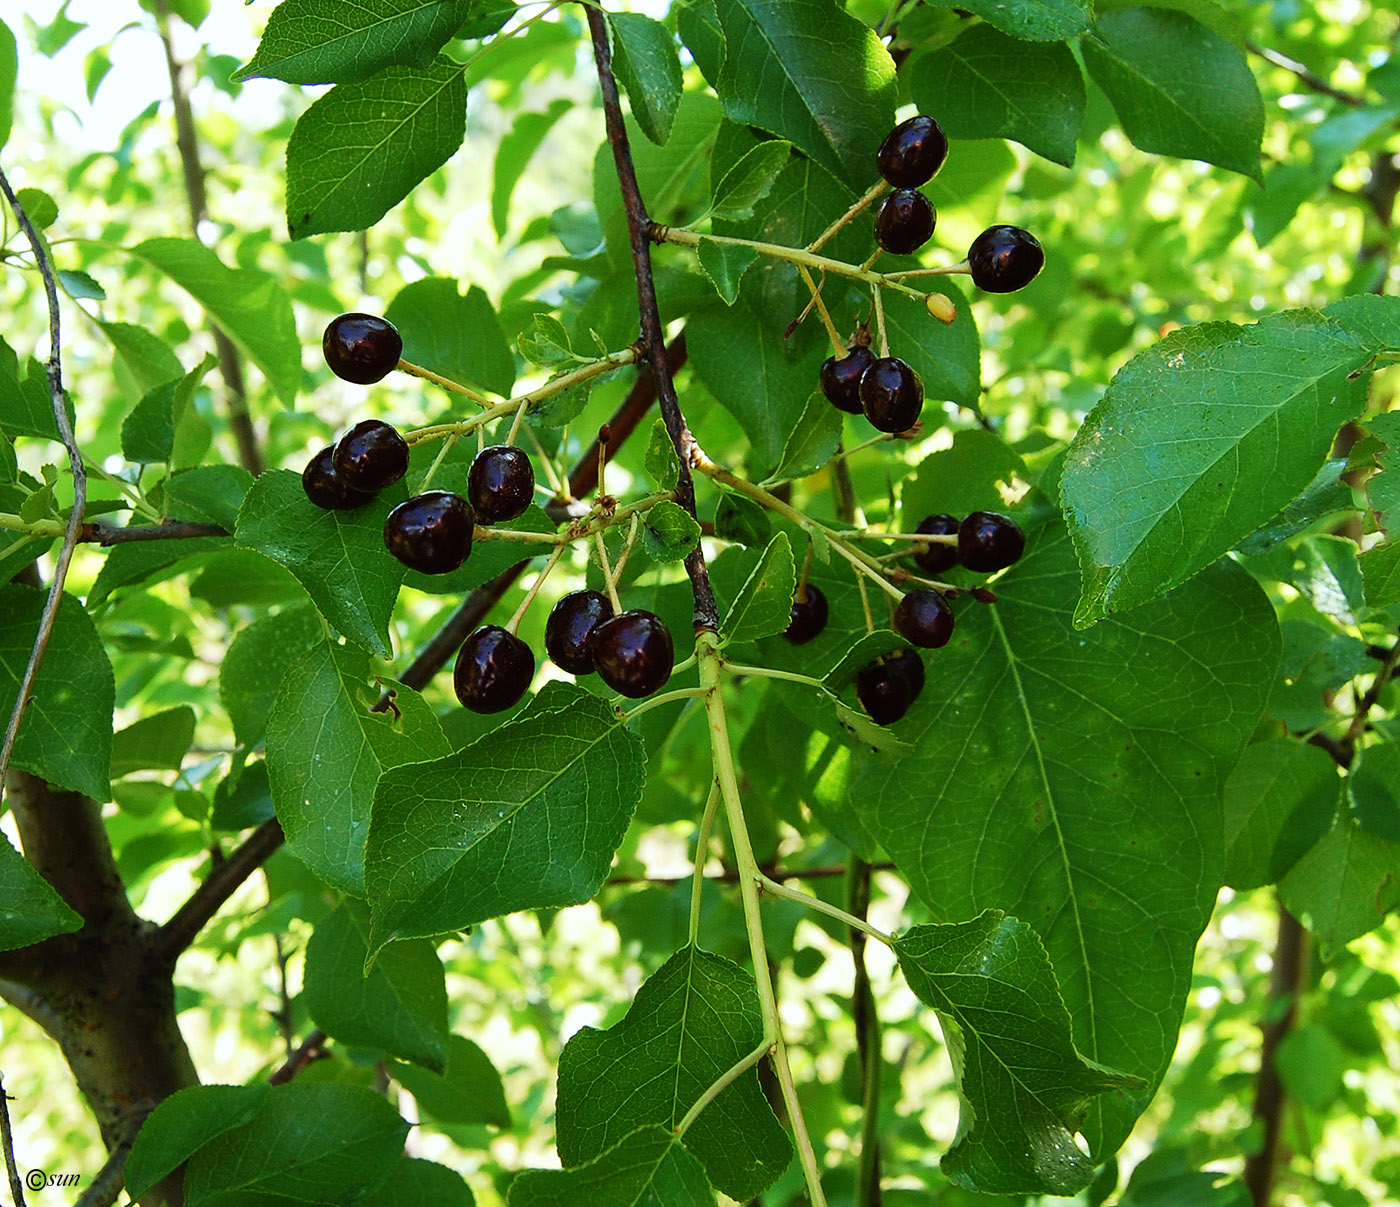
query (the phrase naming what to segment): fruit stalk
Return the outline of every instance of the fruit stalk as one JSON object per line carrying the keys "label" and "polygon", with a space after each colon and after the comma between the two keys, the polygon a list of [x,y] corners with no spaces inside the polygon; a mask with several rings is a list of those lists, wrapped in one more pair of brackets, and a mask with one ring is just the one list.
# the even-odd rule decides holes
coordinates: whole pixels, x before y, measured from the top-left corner
{"label": "fruit stalk", "polygon": [[[645,208],[633,164],[616,80],[613,73],[606,16],[598,8],[588,5],[587,17],[604,109],[606,126],[624,206],[633,258],[639,308],[641,342],[651,367],[663,419],[678,456],[680,470],[675,499],[692,518],[696,518],[694,484],[690,469],[694,440],[681,410],[665,353],[664,335],[655,288],[650,255],[650,239],[655,228]],[[719,614],[701,544],[697,544],[683,562],[692,585],[695,630],[719,628]]]}

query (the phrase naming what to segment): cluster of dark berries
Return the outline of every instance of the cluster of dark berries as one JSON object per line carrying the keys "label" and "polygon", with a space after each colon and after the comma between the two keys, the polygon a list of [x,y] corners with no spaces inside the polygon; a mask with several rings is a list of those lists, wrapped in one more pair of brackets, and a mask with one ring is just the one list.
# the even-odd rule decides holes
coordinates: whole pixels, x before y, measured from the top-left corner
{"label": "cluster of dark berries", "polygon": [[[936,221],[936,209],[919,187],[929,181],[945,163],[949,140],[937,122],[927,115],[917,115],[895,126],[877,151],[877,165],[883,178],[895,188],[879,202],[874,219],[875,240],[881,248],[895,254],[912,254],[931,237]],[[870,351],[868,332],[862,330],[845,356],[827,358],[820,371],[820,390],[835,407],[848,413],[863,414],[877,430],[890,433],[908,431],[918,420],[924,399],[923,383],[910,365],[896,356],[877,357]],[[1038,240],[1021,228],[1002,224],[983,231],[970,246],[966,257],[974,283],[984,291],[1005,293],[1021,289],[1039,273],[1045,258]]]}
{"label": "cluster of dark berries", "polygon": [[[921,569],[932,575],[959,565],[985,574],[1014,565],[1024,551],[1024,533],[1012,519],[999,513],[977,511],[960,521],[947,513],[928,516],[916,528],[917,534],[956,536],[956,542],[924,542],[912,558]],[[925,685],[924,665],[915,649],[906,648],[881,656],[862,668],[856,676],[856,697],[869,716],[880,725],[888,725],[902,717]],[[892,627],[914,647],[931,650],[946,645],[954,630],[954,613],[944,593],[933,588],[918,588],[907,592],[893,613]],[[782,635],[794,645],[809,642],[822,632],[829,618],[829,604],[823,592],[811,582],[800,584],[791,608],[789,626]]]}

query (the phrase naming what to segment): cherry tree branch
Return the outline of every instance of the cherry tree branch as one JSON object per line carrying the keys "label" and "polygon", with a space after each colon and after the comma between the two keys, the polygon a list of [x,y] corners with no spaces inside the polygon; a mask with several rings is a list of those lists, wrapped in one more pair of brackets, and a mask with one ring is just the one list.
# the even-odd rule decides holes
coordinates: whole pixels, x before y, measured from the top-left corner
{"label": "cherry tree branch", "polygon": [[[590,3],[586,8],[603,105],[608,139],[613,154],[631,245],[638,299],[641,340],[651,367],[662,415],[679,459],[680,474],[676,492],[677,502],[695,519],[695,492],[690,466],[695,443],[677,399],[673,378],[663,355],[664,337],[651,262],[650,244],[653,226],[639,188],[623,117],[617,83],[612,69],[607,24],[604,14]],[[695,629],[719,629],[719,615],[702,548],[698,542],[684,562],[693,589]]]}
{"label": "cherry tree branch", "polygon": [[3,1148],[3,1155],[14,1207],[25,1207],[25,1200],[15,1156],[12,1129],[8,1106],[11,1097],[4,1092],[3,1075],[0,1075],[0,1148]]}
{"label": "cherry tree branch", "polygon": [[323,1030],[315,1029],[308,1034],[306,1038],[281,1066],[268,1077],[269,1083],[275,1085],[288,1083],[312,1062],[326,1055],[325,1046],[328,1036]]}
{"label": "cherry tree branch", "polygon": [[1364,99],[1336,88],[1310,70],[1303,64],[1279,52],[1252,42],[1246,42],[1246,49],[1273,65],[1291,73],[1309,89],[1351,107],[1362,107],[1365,103]]}
{"label": "cherry tree branch", "polygon": [[87,492],[86,472],[66,408],[62,378],[60,315],[55,275],[48,252],[2,170],[0,170],[0,188],[28,239],[43,281],[49,314],[50,354],[45,366],[55,423],[68,455],[74,486],[74,501],[57,559],[53,578],[27,664],[20,681],[17,697],[0,748],[0,789],[1,793],[21,721],[50,638],[86,506]]}

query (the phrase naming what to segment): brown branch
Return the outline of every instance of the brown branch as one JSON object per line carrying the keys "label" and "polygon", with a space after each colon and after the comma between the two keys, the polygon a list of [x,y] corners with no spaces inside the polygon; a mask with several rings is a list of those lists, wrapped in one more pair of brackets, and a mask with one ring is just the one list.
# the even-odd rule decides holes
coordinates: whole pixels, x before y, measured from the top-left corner
{"label": "brown branch", "polygon": [[1258,45],[1252,42],[1246,42],[1246,48],[1252,53],[1273,65],[1291,73],[1302,83],[1311,90],[1331,98],[1350,107],[1362,107],[1365,103],[1364,99],[1339,90],[1311,71],[1303,64],[1279,52]]}
{"label": "brown branch", "polygon": [[83,524],[78,539],[83,542],[92,542],[104,547],[128,543],[226,536],[232,535],[227,529],[217,524],[186,521],[168,521],[157,525],[119,526],[94,521]]}
{"label": "brown branch", "polygon": [[50,354],[45,366],[51,402],[57,429],[68,455],[74,488],[74,501],[55,566],[54,575],[9,720],[0,747],[0,794],[23,716],[50,638],[86,506],[87,494],[86,472],[67,411],[62,380],[60,317],[56,280],[47,249],[14,192],[4,172],[0,169],[0,187],[30,245],[44,285],[49,317]]}
{"label": "brown branch", "polygon": [[1280,1142],[1286,1093],[1276,1066],[1275,1053],[1296,1022],[1298,999],[1305,979],[1309,953],[1308,935],[1302,925],[1279,901],[1279,923],[1269,995],[1262,1032],[1261,1054],[1253,1116],[1263,1135],[1259,1150],[1246,1159],[1243,1179],[1254,1207],[1269,1207],[1280,1154]]}
{"label": "brown branch", "polygon": [[156,959],[172,966],[178,957],[239,887],[284,841],[283,829],[275,818],[263,824],[230,855],[218,864],[173,916],[158,931],[153,942],[153,954]]}
{"label": "brown branch", "polygon": [[3,1155],[13,1200],[14,1207],[25,1207],[25,1200],[15,1156],[11,1121],[8,1109],[8,1102],[12,1100],[3,1088],[3,1075],[0,1075],[0,1145],[3,1149]]}
{"label": "brown branch", "polygon": [[325,1032],[318,1029],[310,1032],[305,1040],[288,1058],[285,1063],[268,1077],[269,1084],[278,1085],[288,1083],[312,1062],[328,1055],[325,1051],[325,1044],[328,1038]]}
{"label": "brown branch", "polygon": [[[680,473],[675,500],[694,518],[696,513],[691,463],[696,444],[681,410],[665,357],[659,354],[665,343],[651,263],[650,244],[654,227],[641,196],[622,113],[618,87],[612,69],[606,16],[591,3],[586,7],[607,128],[629,232],[638,297],[641,340],[651,366],[662,415],[680,462]],[[694,628],[718,630],[719,614],[700,543],[684,560],[694,596]]]}
{"label": "brown branch", "polygon": [[124,1141],[111,1150],[105,1163],[94,1179],[76,1201],[75,1207],[113,1207],[124,1188],[124,1169],[132,1147],[131,1141]]}
{"label": "brown branch", "polygon": [[[200,223],[208,216],[204,169],[200,160],[198,140],[186,82],[188,64],[177,61],[170,32],[170,0],[157,0],[158,27],[165,54],[176,121],[176,139],[184,176],[192,229],[195,239],[201,242]],[[211,322],[210,326],[221,371],[226,386],[230,426],[238,446],[240,462],[255,477],[265,468],[260,448],[247,406],[246,387],[241,357],[231,340],[219,326]]]}

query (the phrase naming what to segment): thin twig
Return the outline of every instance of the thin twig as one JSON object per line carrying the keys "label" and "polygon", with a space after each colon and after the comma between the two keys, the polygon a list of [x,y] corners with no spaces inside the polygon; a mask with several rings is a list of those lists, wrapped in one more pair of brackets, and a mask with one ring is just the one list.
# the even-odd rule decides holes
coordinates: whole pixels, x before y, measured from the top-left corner
{"label": "thin twig", "polygon": [[218,524],[189,521],[167,521],[157,525],[117,526],[97,521],[84,523],[78,540],[85,542],[92,542],[104,547],[127,543],[229,536],[233,535],[225,528]]}
{"label": "thin twig", "polygon": [[1246,49],[1257,56],[1274,65],[1292,73],[1298,80],[1310,89],[1340,102],[1350,107],[1362,107],[1366,102],[1361,98],[1337,89],[1311,71],[1303,64],[1277,51],[1246,41]]}
{"label": "thin twig", "polygon": [[4,172],[0,169],[0,188],[28,239],[44,284],[49,314],[50,355],[45,367],[56,425],[69,458],[74,487],[74,501],[39,625],[0,750],[0,786],[8,768],[22,718],[49,640],[63,594],[63,587],[86,509],[87,481],[82,459],[65,404],[62,378],[60,316],[55,276],[47,250],[15,194]]}
{"label": "thin twig", "polygon": [[317,1029],[310,1032],[304,1041],[289,1057],[286,1062],[268,1077],[269,1084],[278,1085],[288,1083],[312,1062],[326,1055],[324,1048],[328,1037],[324,1031]]}
{"label": "thin twig", "polygon": [[10,1097],[5,1093],[3,1083],[3,1074],[0,1074],[0,1145],[3,1149],[4,1160],[15,1207],[25,1207],[24,1195],[15,1157],[13,1136],[8,1106]]}
{"label": "thin twig", "polygon": [[113,1207],[124,1188],[124,1170],[132,1145],[127,1141],[118,1144],[112,1149],[98,1174],[76,1201],[75,1207]]}
{"label": "thin twig", "polygon": [[[694,441],[678,402],[671,374],[664,353],[664,334],[656,295],[650,252],[653,225],[641,196],[624,123],[618,87],[612,69],[606,16],[590,3],[587,16],[603,104],[608,140],[611,146],[630,237],[638,299],[641,339],[651,366],[662,415],[679,459],[680,470],[675,499],[693,519],[696,514],[694,485],[690,470]],[[684,562],[693,589],[695,629],[719,630],[719,616],[701,544],[697,543]]]}

